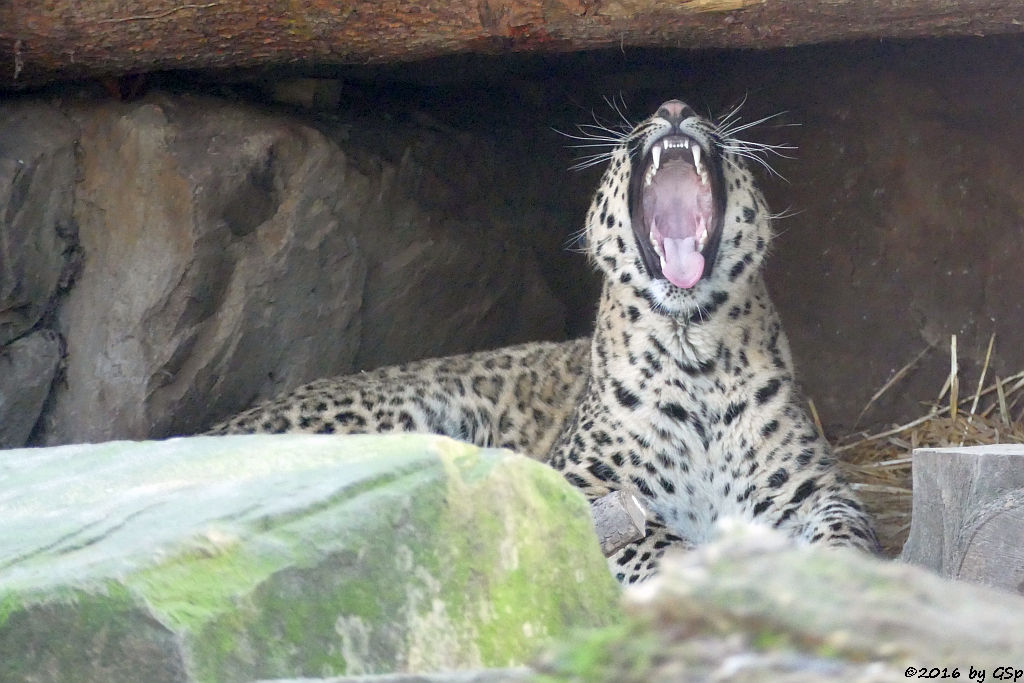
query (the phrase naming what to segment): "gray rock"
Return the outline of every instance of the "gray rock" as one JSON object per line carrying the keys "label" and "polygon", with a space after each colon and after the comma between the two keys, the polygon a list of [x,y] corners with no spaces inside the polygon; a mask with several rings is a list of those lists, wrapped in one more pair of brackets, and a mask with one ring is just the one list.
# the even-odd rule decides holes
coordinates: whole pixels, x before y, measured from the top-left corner
{"label": "gray rock", "polygon": [[76,215],[86,262],[80,277],[60,307],[58,321],[68,345],[67,381],[47,419],[44,443],[103,440],[114,436],[138,438],[196,431],[214,416],[349,364],[357,347],[365,266],[350,227],[358,217],[357,200],[366,190],[366,179],[348,172],[344,155],[313,129],[212,100],[159,98],[138,104],[81,105],[70,112],[81,127],[81,179],[76,190]]}
{"label": "gray rock", "polygon": [[58,309],[57,328],[67,341],[66,383],[58,389],[39,430],[41,445],[195,433],[229,414],[313,379],[406,360],[565,334],[565,311],[545,280],[533,254],[535,232],[548,231],[545,222],[511,212],[472,192],[485,174],[511,174],[492,151],[447,132],[424,132],[425,142],[401,142],[395,162],[358,144],[369,134],[348,124],[323,124],[326,133],[298,120],[215,99],[156,94],[136,103],[71,101],[66,110],[81,132],[74,211],[85,261],[81,273]]}
{"label": "gray rock", "polygon": [[62,279],[66,261],[65,252],[73,243],[72,211],[75,173],[74,147],[77,133],[74,125],[55,108],[37,101],[27,101],[0,103],[0,347],[33,328],[50,307]]}
{"label": "gray rock", "polygon": [[25,445],[40,415],[61,360],[61,345],[57,335],[49,330],[40,330],[0,348],[0,449],[21,447]]}
{"label": "gray rock", "polygon": [[995,676],[996,669],[1011,677],[1024,659],[1024,597],[981,586],[941,578],[924,569],[844,549],[797,546],[773,530],[739,524],[718,541],[685,554],[667,555],[658,577],[627,590],[624,600],[633,622],[569,640],[544,657],[537,667],[558,679],[600,681],[791,681],[812,682],[851,681],[896,681],[922,677],[971,679],[971,668]]}
{"label": "gray rock", "polygon": [[0,681],[250,681],[254,679],[473,669],[522,665],[541,647],[574,627],[606,625],[621,618],[619,589],[606,567],[584,497],[551,468],[508,451],[482,449],[436,436],[294,436],[212,437],[15,450],[0,453],[0,597]]}

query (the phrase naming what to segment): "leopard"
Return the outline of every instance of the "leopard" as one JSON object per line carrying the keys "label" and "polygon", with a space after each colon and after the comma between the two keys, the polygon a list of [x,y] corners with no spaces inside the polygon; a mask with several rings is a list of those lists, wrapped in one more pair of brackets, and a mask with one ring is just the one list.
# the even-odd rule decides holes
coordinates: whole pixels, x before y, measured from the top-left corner
{"label": "leopard", "polygon": [[880,551],[873,524],[808,409],[799,390],[788,340],[768,292],[763,269],[776,221],[754,179],[752,159],[767,167],[763,152],[771,147],[738,138],[744,128],[731,114],[716,121],[674,98],[636,125],[600,136],[608,148],[589,161],[606,164],[580,233],[583,249],[603,280],[592,336],[565,342],[541,342],[408,363],[316,382],[228,419],[211,430],[211,434],[307,432],[322,433],[430,432],[488,447],[507,447],[547,463],[592,501],[621,489],[636,495],[649,514],[646,535],[609,556],[610,570],[622,584],[640,583],[656,574],[659,560],[671,548],[687,549],[713,540],[726,520],[740,520],[777,529],[799,543]]}

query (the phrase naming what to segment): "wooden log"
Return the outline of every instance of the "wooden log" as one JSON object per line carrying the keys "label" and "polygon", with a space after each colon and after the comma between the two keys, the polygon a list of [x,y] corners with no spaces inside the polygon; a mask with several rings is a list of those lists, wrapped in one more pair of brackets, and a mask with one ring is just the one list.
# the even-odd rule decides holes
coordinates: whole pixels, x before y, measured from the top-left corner
{"label": "wooden log", "polygon": [[944,576],[990,585],[1024,594],[1024,445],[1015,444],[941,449],[915,449],[913,457],[913,498],[911,531],[902,553],[902,560],[930,568]]}
{"label": "wooden log", "polygon": [[635,496],[631,493],[622,490],[612,492],[592,502],[591,511],[602,549],[607,558],[629,543],[643,538],[646,534],[646,513]]}
{"label": "wooden log", "polygon": [[284,66],[301,67],[405,61],[458,53],[559,52],[610,47],[732,48],[768,48],[839,40],[1017,33],[1024,31],[1019,4],[1013,0],[796,0],[693,0],[686,2],[662,0],[452,0],[444,2],[357,0],[345,2],[317,0],[138,0],[130,3],[119,0],[9,0],[0,3],[0,87],[24,87],[62,79],[122,75],[156,70]]}

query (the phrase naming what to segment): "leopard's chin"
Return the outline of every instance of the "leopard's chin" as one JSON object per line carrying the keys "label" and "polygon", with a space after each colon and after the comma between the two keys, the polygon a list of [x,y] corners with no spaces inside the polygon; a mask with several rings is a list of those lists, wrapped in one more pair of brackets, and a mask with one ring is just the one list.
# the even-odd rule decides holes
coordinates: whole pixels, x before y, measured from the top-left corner
{"label": "leopard's chin", "polygon": [[723,300],[723,292],[717,288],[699,283],[692,290],[683,290],[664,279],[652,280],[648,287],[646,296],[653,312],[682,322],[699,323],[709,318],[709,313],[714,311],[729,298],[726,294]]}

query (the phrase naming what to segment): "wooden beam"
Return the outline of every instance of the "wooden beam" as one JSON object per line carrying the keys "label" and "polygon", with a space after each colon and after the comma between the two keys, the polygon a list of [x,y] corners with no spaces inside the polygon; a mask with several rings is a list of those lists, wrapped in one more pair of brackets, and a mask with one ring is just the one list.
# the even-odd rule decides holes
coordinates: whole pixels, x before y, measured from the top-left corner
{"label": "wooden beam", "polygon": [[157,70],[294,66],[301,67],[406,61],[458,53],[560,52],[617,46],[693,48],[767,48],[852,39],[1021,33],[1024,12],[1015,0],[678,0],[449,0],[442,2],[407,0],[139,0],[130,3],[119,0],[8,0],[0,4],[0,87],[25,87],[65,79],[120,75]]}

